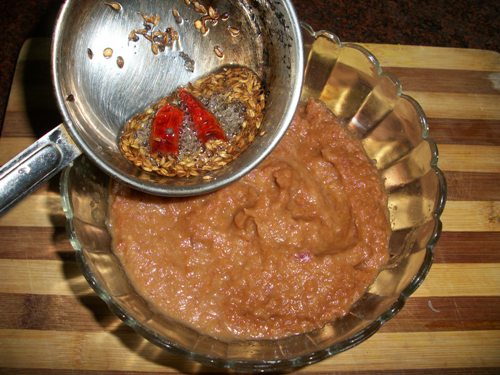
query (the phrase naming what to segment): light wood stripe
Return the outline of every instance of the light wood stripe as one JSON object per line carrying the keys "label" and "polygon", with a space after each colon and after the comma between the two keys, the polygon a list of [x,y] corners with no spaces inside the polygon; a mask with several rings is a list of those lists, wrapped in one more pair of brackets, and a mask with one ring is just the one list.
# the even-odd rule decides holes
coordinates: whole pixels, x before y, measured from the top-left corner
{"label": "light wood stripe", "polygon": [[500,147],[493,146],[471,145],[460,145],[438,144],[439,157],[438,166],[444,171],[477,172],[481,172],[500,173]]}
{"label": "light wood stripe", "polygon": [[480,263],[470,264],[434,264],[424,282],[413,295],[416,297],[467,296],[500,296],[500,264],[484,264]]}
{"label": "light wood stripe", "polygon": [[[4,343],[0,355],[2,366],[16,368],[40,368],[97,370],[169,372],[181,371],[190,372],[200,371],[201,365],[190,362],[160,349],[133,333],[125,332],[68,332],[0,329],[0,342]],[[391,370],[403,368],[426,369],[445,367],[489,367],[500,366],[500,336],[498,331],[456,331],[458,332],[392,333],[379,333],[352,349],[311,366],[303,368],[300,373],[313,373],[317,371],[326,371],[334,368],[338,371],[361,370]],[[407,355],[401,356],[401,348],[411,348]]]}
{"label": "light wood stripe", "polygon": [[[0,293],[21,293],[59,295],[86,295],[92,292],[76,263],[56,260],[34,260],[0,259]],[[434,264],[429,274],[424,282],[415,293],[416,297],[469,296],[500,296],[500,263],[485,263],[463,264]]]}
{"label": "light wood stripe", "polygon": [[[416,369],[448,367],[483,367],[500,365],[500,359],[498,355],[500,348],[500,336],[498,331],[475,331],[474,333],[457,331],[457,332],[419,333],[397,333],[377,334],[368,340],[352,350],[342,353],[303,370],[305,373],[334,368],[339,371],[344,371],[364,369],[390,370],[411,368]],[[401,348],[408,348],[407,355],[401,355]]]}
{"label": "light wood stripe", "polygon": [[63,227],[65,224],[65,218],[62,209],[60,194],[53,192],[47,192],[39,194],[32,194],[26,197],[18,203],[3,216],[0,219],[0,226],[22,226],[45,227]]}
{"label": "light wood stripe", "polygon": [[382,66],[414,68],[435,69],[467,70],[471,71],[500,71],[500,55],[498,52],[475,49],[465,49],[419,46],[378,44],[362,43],[361,45],[371,51],[377,58]]}
{"label": "light wood stripe", "polygon": [[497,232],[500,231],[500,202],[496,201],[448,201],[441,217],[443,224],[443,231],[449,231],[456,232],[465,231],[472,232],[493,231]]}
{"label": "light wood stripe", "polygon": [[470,93],[446,93],[428,92],[408,91],[406,93],[414,98],[422,107],[427,116],[431,118],[468,119],[496,120],[500,119],[500,95],[489,95]]}
{"label": "light wood stripe", "polygon": [[0,259],[0,292],[7,293],[20,293],[37,294],[60,295],[82,295],[93,294],[92,290],[83,276],[79,268],[75,262],[65,262],[57,260],[32,260]]}

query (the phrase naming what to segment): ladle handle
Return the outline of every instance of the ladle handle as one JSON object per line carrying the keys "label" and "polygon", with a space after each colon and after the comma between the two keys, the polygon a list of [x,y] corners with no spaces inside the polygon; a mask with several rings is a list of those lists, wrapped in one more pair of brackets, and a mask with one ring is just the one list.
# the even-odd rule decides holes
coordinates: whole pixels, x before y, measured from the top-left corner
{"label": "ladle handle", "polygon": [[48,180],[82,153],[81,152],[69,135],[63,125],[59,125],[13,158],[4,165],[0,167],[0,215],[4,214],[9,208],[28,194],[35,190],[39,185]]}

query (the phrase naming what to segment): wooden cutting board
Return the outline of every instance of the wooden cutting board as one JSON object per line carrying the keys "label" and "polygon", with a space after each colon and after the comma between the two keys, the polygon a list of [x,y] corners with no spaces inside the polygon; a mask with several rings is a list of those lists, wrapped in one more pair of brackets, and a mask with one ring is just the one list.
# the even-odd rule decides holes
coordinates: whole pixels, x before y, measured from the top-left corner
{"label": "wooden cutting board", "polygon": [[[305,373],[350,373],[359,374],[386,373],[483,374],[500,372],[500,54],[489,51],[393,45],[365,45],[376,55],[387,70],[400,78],[405,91],[421,103],[429,119],[432,137],[437,141],[440,153],[439,164],[445,173],[448,184],[448,202],[442,218],[443,232],[435,251],[435,262],[428,277],[400,313],[370,339],[353,349],[300,370]],[[45,374],[88,373],[97,374],[203,372],[207,368],[162,351],[138,336],[111,313],[89,287],[76,266],[73,251],[66,235],[58,190],[58,179],[53,179],[0,219],[0,372],[8,374]],[[34,39],[25,44],[20,55],[0,140],[0,164],[60,122],[51,88],[49,55],[50,40]]]}

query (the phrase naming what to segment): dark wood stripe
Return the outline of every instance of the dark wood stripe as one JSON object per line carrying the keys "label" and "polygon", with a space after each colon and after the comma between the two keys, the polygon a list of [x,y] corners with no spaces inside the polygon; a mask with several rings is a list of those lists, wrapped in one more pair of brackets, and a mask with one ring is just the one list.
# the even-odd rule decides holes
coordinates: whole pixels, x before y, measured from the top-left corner
{"label": "dark wood stripe", "polygon": [[486,145],[500,145],[500,120],[480,120],[458,119],[443,119],[429,118],[430,137],[437,143],[446,144]]}
{"label": "dark wood stripe", "polygon": [[[385,370],[361,371],[339,371],[317,372],[305,372],[305,374],[310,375],[374,375],[378,374],[389,375],[425,375],[429,374],[444,375],[498,375],[498,368],[432,368],[430,369],[417,369]],[[335,366],[334,362],[331,366]]]}
{"label": "dark wood stripe", "polygon": [[499,247],[500,241],[500,232],[443,232],[434,250],[434,263],[500,263],[500,251]]}
{"label": "dark wood stripe", "polygon": [[[156,371],[152,372],[148,371],[128,371],[106,370],[58,369],[46,369],[42,368],[38,369],[8,368],[0,368],[0,375],[137,375],[146,374],[150,375],[161,374],[235,374],[234,371],[223,369],[212,368],[201,366],[197,363],[181,357],[176,357],[172,354],[166,354],[160,358],[165,359],[165,370],[160,372]],[[488,375],[494,373],[482,372],[478,373],[472,372],[463,372],[474,375]],[[435,372],[447,375],[454,375],[460,373],[450,373],[446,372]],[[375,375],[377,372],[366,373],[363,375]],[[357,371],[353,373],[349,372],[349,374],[357,375]],[[315,375],[321,373],[307,373]],[[405,372],[398,374],[407,374]],[[327,374],[334,374],[330,372]],[[167,367],[173,367],[173,369]]]}
{"label": "dark wood stripe", "polygon": [[101,331],[111,326],[116,330],[133,331],[110,312],[107,306],[97,295],[81,296],[36,295],[32,294],[0,294],[2,303],[2,314],[0,314],[0,329],[24,329],[70,331]]}
{"label": "dark wood stripe", "polygon": [[447,199],[451,201],[500,201],[500,173],[459,172],[451,172],[446,171],[445,176],[447,184]]}
{"label": "dark wood stripe", "polygon": [[[2,303],[2,314],[0,314],[0,329],[25,329],[71,331],[101,331],[105,329],[111,329],[115,332],[129,333],[133,331],[113,315],[106,305],[97,295],[73,296],[43,295],[4,293],[0,295]],[[383,326],[381,332],[421,332],[479,330],[500,330],[500,297],[439,297],[433,298],[415,297],[409,299],[398,315]]]}
{"label": "dark wood stripe", "polygon": [[[75,261],[75,254],[64,227],[55,228],[37,227],[0,227],[0,238],[2,238],[2,247],[0,247],[0,259],[30,259]],[[443,232],[434,250],[434,263],[500,263],[500,253],[499,249],[500,239],[500,232]]]}
{"label": "dark wood stripe", "polygon": [[40,259],[74,261],[75,259],[74,251],[69,241],[69,238],[64,227],[59,227],[55,228],[49,227],[4,227],[0,226],[0,238],[2,238],[2,246],[0,249],[0,258],[7,259]]}
{"label": "dark wood stripe", "polygon": [[404,91],[448,92],[453,93],[468,93],[498,95],[498,90],[494,87],[491,75],[498,72],[480,71],[456,70],[434,69],[423,69],[396,67],[388,67],[383,70],[392,74],[399,79],[403,86]]}
{"label": "dark wood stripe", "polygon": [[[147,374],[151,374],[150,372],[146,372],[114,371],[92,370],[84,370],[50,369],[46,369],[42,368],[38,369],[6,368],[0,368],[0,374],[8,375],[12,374],[13,375],[102,375],[130,375]],[[165,371],[165,373],[175,374],[171,371]],[[156,373],[161,375],[161,372]]]}
{"label": "dark wood stripe", "polygon": [[500,297],[416,297],[408,299],[402,310],[395,317],[382,327],[381,332],[420,332],[453,331],[494,330],[500,330]]}
{"label": "dark wood stripe", "polygon": [[[498,375],[498,368],[432,368],[430,369],[417,369],[385,370],[361,371],[339,371],[317,372],[305,372],[305,374],[310,375],[374,375],[378,374],[389,375],[425,375],[429,374],[444,375]],[[331,366],[335,366],[334,362]]]}
{"label": "dark wood stripe", "polygon": [[[305,371],[304,374],[313,375],[375,375],[379,374],[390,375],[463,375],[498,375],[500,369],[488,367],[486,368],[446,368],[424,369],[385,370],[361,371]],[[166,368],[165,372],[157,372],[119,371],[87,370],[46,369],[0,368],[0,374],[11,375],[107,375],[127,375],[176,373]],[[178,359],[183,368],[178,370],[179,373],[214,374],[234,374],[234,371],[203,367],[193,364],[190,369],[190,362],[183,359]]]}

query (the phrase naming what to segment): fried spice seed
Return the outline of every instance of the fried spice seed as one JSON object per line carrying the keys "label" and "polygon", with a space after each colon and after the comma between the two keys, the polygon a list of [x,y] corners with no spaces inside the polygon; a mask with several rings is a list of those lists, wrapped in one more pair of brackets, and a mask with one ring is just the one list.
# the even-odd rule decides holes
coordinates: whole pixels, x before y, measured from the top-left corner
{"label": "fried spice seed", "polygon": [[[150,15],[140,13],[141,16],[144,22],[143,24],[144,28],[140,29],[135,29],[130,32],[127,40],[135,42],[139,41],[141,35],[151,43],[151,50],[154,55],[165,51],[166,47],[172,48],[175,42],[179,41],[179,33],[171,27],[167,27],[165,31],[163,31],[157,28],[161,19],[158,14]],[[177,11],[177,15],[180,17]]]}
{"label": "fried spice seed", "polygon": [[118,56],[116,61],[117,65],[120,69],[123,68],[124,64],[124,60],[122,56]]}
{"label": "fried spice seed", "polygon": [[[200,31],[201,35],[206,35],[209,31],[209,22],[213,26],[217,25],[219,20],[221,17],[217,11],[213,6],[209,6],[208,8],[199,1],[195,0],[196,1],[186,1],[186,6],[192,4],[194,10],[201,15],[201,18],[196,20],[194,24],[195,28]],[[227,11],[225,14],[227,15]]]}
{"label": "fried spice seed", "polygon": [[160,16],[157,14],[153,15],[141,14],[145,24],[146,29],[148,26],[151,27],[150,23],[151,24],[155,26],[155,27],[158,26],[158,25],[160,21]]}
{"label": "fried spice seed", "polygon": [[137,34],[136,30],[132,30],[129,34],[128,39],[130,41],[137,42],[139,40],[139,36]]}
{"label": "fried spice seed", "polygon": [[241,31],[237,28],[233,26],[229,26],[228,29],[229,32],[232,37],[236,37],[239,36],[240,32]]}
{"label": "fried spice seed", "polygon": [[[188,89],[197,98],[218,118],[228,137],[228,141],[218,140],[211,140],[203,145],[195,143],[191,146],[183,145],[182,140],[179,155],[150,155],[148,140],[151,124],[158,109],[165,105],[176,101],[175,95],[162,99],[143,112],[134,116],[126,123],[120,139],[119,147],[125,157],[135,165],[146,171],[169,177],[190,177],[203,175],[202,179],[210,179],[207,174],[223,167],[236,158],[244,151],[253,139],[261,133],[259,129],[262,121],[265,104],[265,95],[259,78],[249,69],[242,67],[230,67],[205,77],[191,84]],[[239,122],[239,126],[231,130],[235,122]],[[190,130],[183,130],[184,138]],[[195,137],[189,142],[198,142]],[[234,115],[227,115],[227,110]],[[238,113],[233,113],[238,107]]]}
{"label": "fried spice seed", "polygon": [[207,14],[207,10],[205,6],[199,2],[195,0],[193,3],[194,9],[199,13],[203,15],[205,15]]}
{"label": "fried spice seed", "polygon": [[215,46],[214,49],[214,53],[215,53],[217,57],[222,59],[224,57],[224,53],[221,47],[219,46]]}
{"label": "fried spice seed", "polygon": [[217,20],[218,20],[219,16],[219,15],[215,9],[211,6],[209,6],[208,10],[208,14],[212,19]]}
{"label": "fried spice seed", "polygon": [[117,2],[108,2],[104,4],[108,6],[115,11],[120,11],[122,8],[121,4]]}
{"label": "fried spice seed", "polygon": [[103,50],[103,56],[107,59],[111,58],[113,54],[113,50],[112,49],[108,47]]}
{"label": "fried spice seed", "polygon": [[94,59],[93,58],[93,51],[89,48],[87,48],[87,55],[90,60]]}
{"label": "fried spice seed", "polygon": [[204,22],[203,16],[202,19],[196,20],[194,23],[195,28],[200,31],[201,34],[204,35],[208,32],[208,29],[205,23]]}
{"label": "fried spice seed", "polygon": [[182,24],[183,20],[180,14],[176,8],[173,8],[172,10],[172,14],[176,23],[178,24]]}
{"label": "fried spice seed", "polygon": [[205,25],[206,29],[208,26],[208,22],[213,22],[212,18],[210,16],[206,15],[202,17],[200,18],[202,19],[200,19],[204,27]]}

